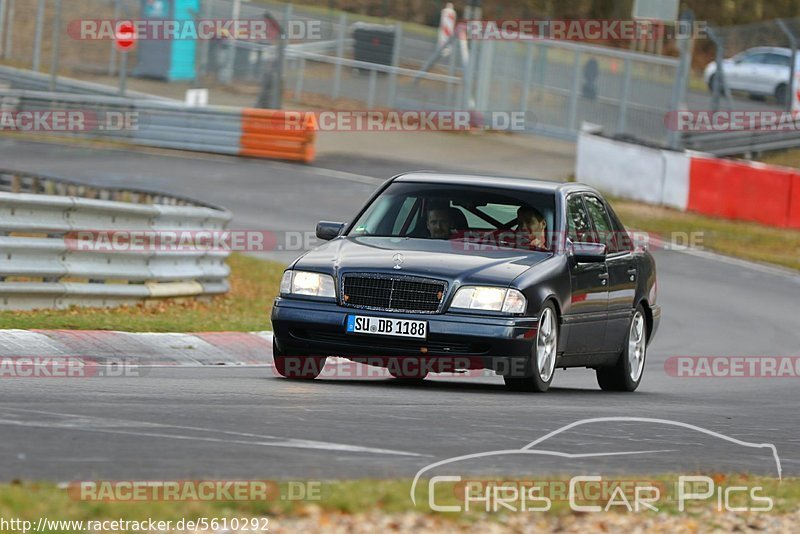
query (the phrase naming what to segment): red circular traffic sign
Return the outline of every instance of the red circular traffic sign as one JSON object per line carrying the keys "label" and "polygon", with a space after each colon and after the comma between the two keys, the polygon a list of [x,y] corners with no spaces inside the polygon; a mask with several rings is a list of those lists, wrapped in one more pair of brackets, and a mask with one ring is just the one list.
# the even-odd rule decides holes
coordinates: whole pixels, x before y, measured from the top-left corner
{"label": "red circular traffic sign", "polygon": [[136,41],[135,29],[133,23],[129,21],[123,21],[118,24],[115,33],[115,40],[117,48],[122,51],[129,51],[135,47]]}

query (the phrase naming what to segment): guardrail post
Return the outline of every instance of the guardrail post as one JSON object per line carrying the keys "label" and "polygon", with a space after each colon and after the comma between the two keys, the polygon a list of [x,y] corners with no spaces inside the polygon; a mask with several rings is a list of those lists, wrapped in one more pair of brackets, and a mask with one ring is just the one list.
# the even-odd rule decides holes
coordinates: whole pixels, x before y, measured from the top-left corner
{"label": "guardrail post", "polygon": [[8,0],[0,0],[0,54],[5,58],[4,41],[5,29],[6,11]]}
{"label": "guardrail post", "polygon": [[624,58],[624,64],[623,85],[619,103],[619,109],[617,125],[617,133],[622,134],[626,132],[627,113],[631,82],[632,68],[630,58]]}
{"label": "guardrail post", "polygon": [[299,68],[296,77],[294,92],[294,97],[297,102],[301,99],[303,90],[304,82],[306,59],[301,57],[298,61],[299,61]]}
{"label": "guardrail post", "polygon": [[399,65],[401,44],[402,40],[402,25],[398,22],[395,26],[395,37],[392,58],[392,65],[393,69],[389,75],[389,107],[393,109],[396,107],[397,83],[397,74],[396,70]]}
{"label": "guardrail post", "polygon": [[[199,70],[198,81],[208,73],[208,67],[210,51],[210,39],[204,39],[201,45],[200,49]],[[202,0],[202,18],[207,20],[213,18],[213,5],[215,0]]]}
{"label": "guardrail post", "polygon": [[377,71],[374,69],[370,70],[369,79],[368,94],[367,109],[373,109],[374,105],[376,86]]}
{"label": "guardrail post", "polygon": [[787,112],[792,112],[793,108],[793,104],[795,97],[795,84],[796,66],[798,46],[797,39],[794,34],[785,22],[781,19],[777,19],[777,24],[788,38],[792,52],[790,70],[790,79],[788,89],[788,96],[787,100],[784,104]]}
{"label": "guardrail post", "polygon": [[46,0],[39,0],[38,4],[35,27],[34,46],[32,65],[32,70],[38,72],[40,68],[41,58],[41,51],[44,27],[45,9],[45,4]]}
{"label": "guardrail post", "polygon": [[580,78],[580,66],[581,52],[576,50],[575,53],[572,76],[572,85],[568,111],[567,128],[571,131],[576,131],[576,125],[577,113]]}
{"label": "guardrail post", "polygon": [[534,49],[535,46],[534,41],[529,41],[525,63],[525,71],[520,105],[520,109],[523,113],[527,113],[528,107],[528,102],[533,73]]}
{"label": "guardrail post", "polygon": [[62,19],[62,0],[55,0],[56,6],[56,13],[53,25],[51,66],[50,73],[50,90],[54,92],[57,87],[57,82],[60,54],[60,35]]}
{"label": "guardrail post", "polygon": [[[678,39],[678,44],[680,52],[680,60],[673,89],[672,99],[670,111],[678,112],[685,103],[692,56],[692,42],[691,37]],[[681,132],[675,129],[668,133],[668,146],[673,149],[679,148],[681,144]],[[680,21],[694,22],[693,16],[688,10],[680,15]]]}
{"label": "guardrail post", "polygon": [[290,3],[285,5],[283,19],[283,25],[278,46],[278,51],[276,61],[274,68],[274,76],[272,85],[271,106],[272,109],[282,109],[283,98],[284,78],[286,55],[286,50],[288,43],[288,28],[291,22],[292,12],[292,4]]}
{"label": "guardrail post", "polygon": [[[339,17],[339,25],[337,34],[336,53],[336,58],[340,60],[344,57],[346,36],[346,26],[347,16],[343,11]],[[337,61],[334,67],[334,77],[331,97],[335,99],[339,98],[341,89],[341,84],[342,66],[340,61]]]}
{"label": "guardrail post", "polygon": [[126,93],[127,81],[128,51],[121,51],[120,73],[119,94],[124,97]]}
{"label": "guardrail post", "polygon": [[3,52],[3,57],[6,59],[10,59],[12,55],[14,22],[15,16],[15,0],[8,0],[7,9],[8,9],[7,18],[7,23],[5,33],[5,44]]}
{"label": "guardrail post", "polygon": [[[453,78],[456,76],[456,56],[461,53],[460,50],[461,50],[460,46],[455,46],[459,43],[455,42],[451,44],[450,58],[448,69],[448,75]],[[447,83],[445,101],[446,105],[455,107],[454,96],[453,94],[454,90],[454,81],[450,79]]]}

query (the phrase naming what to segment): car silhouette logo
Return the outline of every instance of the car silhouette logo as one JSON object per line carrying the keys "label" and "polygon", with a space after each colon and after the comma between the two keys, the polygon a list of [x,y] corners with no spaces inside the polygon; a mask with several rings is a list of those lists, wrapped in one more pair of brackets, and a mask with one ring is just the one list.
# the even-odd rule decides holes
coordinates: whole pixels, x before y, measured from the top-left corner
{"label": "car silhouette logo", "polygon": [[399,253],[396,253],[392,258],[393,263],[394,261],[394,266],[393,268],[398,270],[403,268],[402,267],[403,262],[404,264],[405,259],[403,255]]}

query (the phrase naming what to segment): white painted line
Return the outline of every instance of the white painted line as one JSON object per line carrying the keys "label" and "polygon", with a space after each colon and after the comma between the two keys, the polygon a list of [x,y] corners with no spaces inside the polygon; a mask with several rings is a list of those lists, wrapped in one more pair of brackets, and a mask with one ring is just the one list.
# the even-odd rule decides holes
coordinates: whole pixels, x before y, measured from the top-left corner
{"label": "white painted line", "polygon": [[[745,268],[759,272],[776,276],[788,277],[800,284],[800,273],[791,269],[767,264],[759,263],[725,255],[704,249],[700,249],[677,243],[664,240],[651,234],[638,230],[628,230],[637,234],[639,232],[647,234],[655,247],[657,252],[660,249],[666,252],[672,251],[723,263]],[[666,245],[670,249],[664,250]]]}
{"label": "white painted line", "polygon": [[[19,412],[61,417],[62,421],[39,421],[7,419],[0,419],[0,425],[51,428],[60,428],[80,431],[182,440],[269,447],[275,447],[389,455],[421,457],[426,455],[411,452],[330,442],[282,437],[213,429],[208,428],[145,422],[130,420],[105,418],[17,408],[6,408],[5,411]],[[172,429],[253,438],[260,440],[276,440],[274,441],[251,441],[247,440],[155,432],[140,432],[112,428],[117,427],[133,428],[137,426],[148,428]]]}

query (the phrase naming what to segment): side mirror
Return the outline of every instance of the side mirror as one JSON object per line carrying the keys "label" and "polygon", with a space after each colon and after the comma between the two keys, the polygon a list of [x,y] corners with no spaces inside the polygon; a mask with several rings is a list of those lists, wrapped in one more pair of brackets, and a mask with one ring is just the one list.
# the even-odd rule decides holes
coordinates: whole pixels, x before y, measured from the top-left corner
{"label": "side mirror", "polygon": [[325,241],[329,241],[339,236],[346,226],[345,223],[338,222],[320,221],[316,227],[316,237]]}
{"label": "side mirror", "polygon": [[600,263],[606,261],[607,249],[606,244],[590,243],[573,243],[573,256],[578,263]]}

